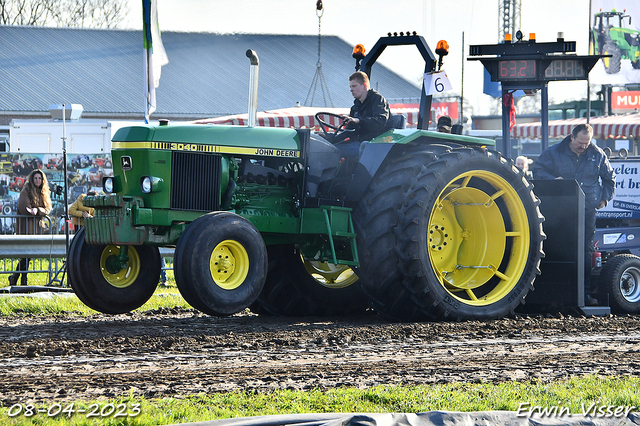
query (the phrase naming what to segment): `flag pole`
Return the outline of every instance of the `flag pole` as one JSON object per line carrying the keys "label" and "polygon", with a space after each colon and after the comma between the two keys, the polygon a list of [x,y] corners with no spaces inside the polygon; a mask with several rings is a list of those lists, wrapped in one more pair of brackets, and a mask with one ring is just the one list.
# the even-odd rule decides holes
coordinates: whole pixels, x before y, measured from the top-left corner
{"label": "flag pole", "polygon": [[144,83],[144,98],[145,102],[144,113],[144,120],[145,124],[149,124],[149,49],[145,48],[143,52],[144,54],[144,76],[145,74]]}
{"label": "flag pole", "polygon": [[156,109],[156,95],[155,90],[158,86],[161,73],[161,67],[169,62],[161,39],[157,13],[157,0],[142,0],[143,8],[143,30],[145,74],[145,123],[149,123],[150,116]]}

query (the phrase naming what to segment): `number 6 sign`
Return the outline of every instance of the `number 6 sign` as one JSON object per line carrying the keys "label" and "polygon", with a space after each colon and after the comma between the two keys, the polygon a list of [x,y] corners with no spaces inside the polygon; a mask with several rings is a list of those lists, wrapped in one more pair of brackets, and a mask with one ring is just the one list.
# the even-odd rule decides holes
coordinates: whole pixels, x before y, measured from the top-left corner
{"label": "number 6 sign", "polygon": [[426,95],[432,95],[441,93],[452,89],[450,82],[444,71],[438,71],[440,72],[426,73],[424,75],[424,86]]}

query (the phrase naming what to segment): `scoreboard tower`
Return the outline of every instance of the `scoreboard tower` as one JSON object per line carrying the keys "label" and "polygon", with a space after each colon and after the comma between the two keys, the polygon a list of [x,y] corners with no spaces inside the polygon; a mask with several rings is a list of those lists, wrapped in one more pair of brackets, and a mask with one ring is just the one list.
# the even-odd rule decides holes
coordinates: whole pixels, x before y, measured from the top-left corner
{"label": "scoreboard tower", "polygon": [[[589,55],[581,56],[569,53],[576,51],[576,41],[565,41],[563,37],[558,37],[555,42],[537,43],[534,34],[530,34],[529,41],[522,41],[523,35],[519,30],[516,34],[517,42],[511,43],[511,36],[507,33],[504,43],[492,45],[471,45],[468,60],[480,60],[491,76],[491,81],[502,82],[502,96],[516,90],[541,90],[541,119],[542,151],[548,147],[548,82],[553,81],[587,80],[589,72],[600,58],[611,55]],[[502,126],[505,155],[511,159],[511,150],[509,116],[503,105],[502,112]]]}

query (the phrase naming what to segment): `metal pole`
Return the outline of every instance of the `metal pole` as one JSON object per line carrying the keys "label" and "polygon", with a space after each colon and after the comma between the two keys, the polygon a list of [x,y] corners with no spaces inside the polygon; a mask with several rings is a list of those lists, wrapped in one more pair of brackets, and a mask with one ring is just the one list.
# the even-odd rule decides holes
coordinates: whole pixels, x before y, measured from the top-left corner
{"label": "metal pole", "polygon": [[64,186],[64,225],[66,241],[66,258],[68,261],[69,247],[69,227],[68,204],[68,185],[67,166],[66,143],[66,108],[65,104],[62,104],[62,115],[63,131],[62,140],[63,162]]}
{"label": "metal pole", "polygon": [[464,30],[462,33],[462,50],[461,48],[462,56],[462,67],[461,88],[460,110],[460,114],[459,123],[464,126],[463,120],[463,116],[464,94],[464,65],[465,61],[464,54],[465,49],[464,40]]}
{"label": "metal pole", "polygon": [[511,151],[510,128],[510,120],[509,113],[506,109],[504,102],[504,97],[510,90],[503,85],[502,88],[502,96],[501,100],[502,110],[502,125],[503,153],[506,157],[511,158]]}
{"label": "metal pole", "polygon": [[[590,122],[591,109],[590,90],[590,85],[589,74],[587,74],[587,106],[587,110],[586,123],[589,124]],[[591,5],[591,1],[589,1],[589,16],[588,18],[589,30],[591,34],[592,29],[591,28],[591,12],[592,14]],[[597,52],[592,52],[595,54],[597,54]],[[594,41],[594,47],[595,45],[595,39]],[[592,54],[590,51],[589,54]]]}
{"label": "metal pole", "polygon": [[548,114],[548,83],[546,82],[542,85],[541,92],[541,146],[542,152],[549,147],[549,137]]}

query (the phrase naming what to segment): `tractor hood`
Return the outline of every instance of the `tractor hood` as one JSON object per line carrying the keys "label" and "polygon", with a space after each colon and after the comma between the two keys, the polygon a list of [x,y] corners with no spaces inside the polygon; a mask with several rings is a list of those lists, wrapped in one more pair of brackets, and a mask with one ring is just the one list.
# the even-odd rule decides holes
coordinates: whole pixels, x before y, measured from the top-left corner
{"label": "tractor hood", "polygon": [[281,128],[248,127],[215,125],[208,126],[195,124],[183,125],[145,125],[125,127],[118,130],[112,140],[112,149],[141,148],[186,151],[211,152],[273,156],[300,157],[300,139],[296,130]]}

